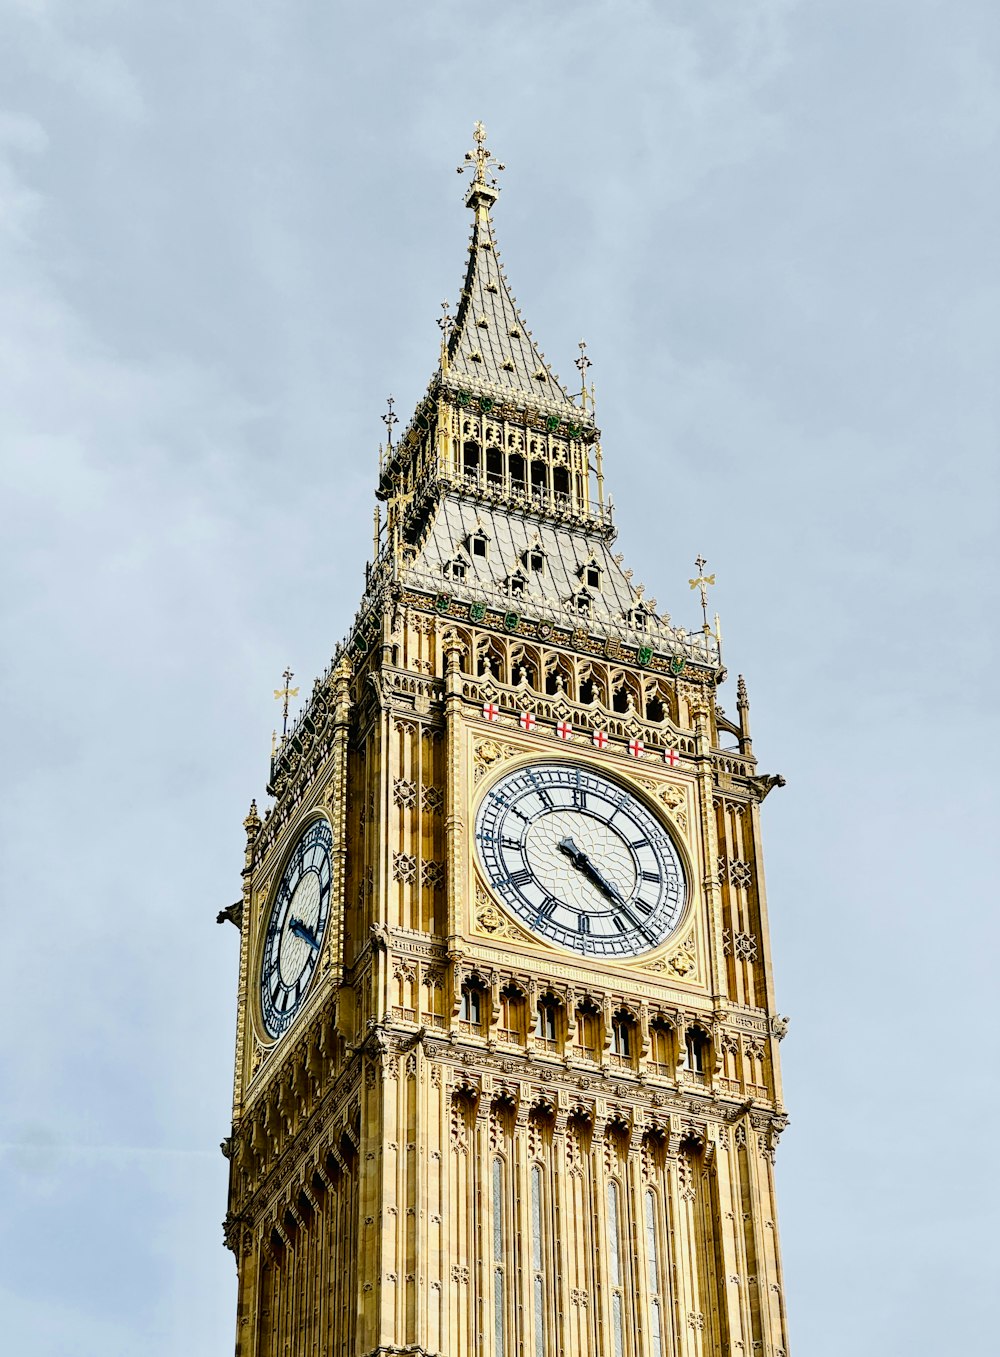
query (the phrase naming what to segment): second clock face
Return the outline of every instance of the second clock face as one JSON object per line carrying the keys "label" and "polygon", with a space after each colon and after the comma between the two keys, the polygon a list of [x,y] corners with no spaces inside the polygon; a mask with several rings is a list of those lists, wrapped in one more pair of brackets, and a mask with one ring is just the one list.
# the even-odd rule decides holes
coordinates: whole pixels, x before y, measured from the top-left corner
{"label": "second clock face", "polygon": [[487,790],[475,822],[479,859],[494,892],[531,930],[556,943],[581,954],[628,957],[656,948],[675,927],[684,908],[686,890],[681,858],[665,826],[634,794],[602,774],[572,763],[533,764],[508,774]]}
{"label": "second clock face", "polygon": [[301,834],[286,864],[272,905],[264,943],[260,974],[260,1000],[264,1024],[271,1037],[278,1037],[289,1027],[303,1003],[318,961],[329,914],[331,875],[331,830],[325,820],[315,820]]}

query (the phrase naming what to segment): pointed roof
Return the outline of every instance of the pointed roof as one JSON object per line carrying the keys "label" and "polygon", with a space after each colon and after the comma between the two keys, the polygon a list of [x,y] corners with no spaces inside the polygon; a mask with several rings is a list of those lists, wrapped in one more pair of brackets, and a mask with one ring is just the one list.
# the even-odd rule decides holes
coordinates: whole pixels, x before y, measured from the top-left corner
{"label": "pointed roof", "polygon": [[490,210],[499,193],[494,179],[487,180],[487,171],[497,164],[485,145],[485,128],[478,122],[475,127],[476,150],[466,153],[466,163],[474,166],[474,176],[465,202],[475,213],[467,270],[456,318],[448,333],[443,375],[446,384],[481,395],[511,399],[541,409],[544,413],[572,417],[576,423],[592,423],[555,376],[523,320],[499,258]]}

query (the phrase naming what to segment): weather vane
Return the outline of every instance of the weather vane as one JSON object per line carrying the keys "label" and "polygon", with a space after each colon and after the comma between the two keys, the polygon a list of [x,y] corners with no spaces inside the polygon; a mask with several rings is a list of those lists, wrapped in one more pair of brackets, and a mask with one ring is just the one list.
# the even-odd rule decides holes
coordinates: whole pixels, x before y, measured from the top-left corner
{"label": "weather vane", "polygon": [[457,167],[457,173],[462,174],[471,166],[475,165],[474,185],[496,188],[496,178],[487,179],[487,172],[493,169],[500,171],[505,170],[505,165],[497,161],[486,146],[486,130],[482,121],[477,121],[474,126],[475,149],[465,152],[463,164]]}
{"label": "weather vane", "polygon": [[390,451],[392,447],[392,432],[393,426],[399,422],[398,418],[394,413],[394,399],[391,394],[387,399],[387,412],[380,417],[387,427],[387,446]]}
{"label": "weather vane", "polygon": [[710,633],[707,612],[707,590],[709,586],[715,586],[715,573],[704,575],[704,567],[707,563],[706,559],[699,555],[695,562],[696,567],[699,573],[696,579],[688,579],[691,589],[700,588],[701,605],[703,610],[703,628],[706,635]]}
{"label": "weather vane", "polygon": [[[581,375],[581,408],[586,411],[588,398],[587,377],[587,371],[592,366],[592,362],[586,354],[586,342],[581,340],[578,345],[581,354],[574,362]],[[592,391],[590,395],[592,401],[593,397]]]}
{"label": "weather vane", "polygon": [[283,701],[283,726],[282,741],[287,737],[287,731],[289,704],[289,698],[298,696],[299,687],[290,688],[290,680],[295,674],[287,667],[282,676],[285,682],[283,689],[274,690],[274,699]]}

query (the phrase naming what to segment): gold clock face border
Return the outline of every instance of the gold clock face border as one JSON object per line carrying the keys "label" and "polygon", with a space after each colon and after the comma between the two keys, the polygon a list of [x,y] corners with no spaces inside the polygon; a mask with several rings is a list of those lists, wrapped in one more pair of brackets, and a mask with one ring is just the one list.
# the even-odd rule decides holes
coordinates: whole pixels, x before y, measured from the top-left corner
{"label": "gold clock face border", "polygon": [[[525,751],[502,761],[485,772],[470,801],[470,828],[467,861],[471,886],[481,883],[490,901],[501,913],[503,919],[530,938],[531,945],[561,958],[576,960],[579,964],[644,967],[670,945],[675,945],[679,934],[692,920],[695,898],[701,891],[702,882],[687,844],[665,810],[646,789],[616,768],[608,770],[604,762],[581,757],[563,749]],[[501,778],[532,764],[554,762],[596,769],[636,797],[664,828],[680,858],[685,877],[686,895],[684,906],[675,925],[655,947],[626,958],[589,956],[564,947],[533,932],[500,900],[480,866],[474,828],[482,801]],[[479,941],[489,940],[489,935],[475,932],[475,889],[469,893],[467,908],[467,935]],[[499,943],[518,945],[517,941],[508,937],[495,939]],[[473,730],[470,745],[473,755],[478,732]],[[664,779],[663,785],[683,786],[687,785]]]}
{"label": "gold clock face border", "polygon": [[256,934],[252,943],[248,971],[248,977],[254,1038],[266,1049],[272,1049],[283,1042],[295,1028],[309,1003],[320,971],[323,954],[327,946],[332,918],[332,901],[317,963],[311,980],[295,1016],[285,1031],[276,1036],[269,1032],[264,1021],[260,999],[260,976],[263,950],[274,905],[288,864],[300,840],[315,821],[323,820],[333,834],[333,826],[329,817],[321,807],[312,807],[296,825],[272,871],[266,899],[258,920]]}

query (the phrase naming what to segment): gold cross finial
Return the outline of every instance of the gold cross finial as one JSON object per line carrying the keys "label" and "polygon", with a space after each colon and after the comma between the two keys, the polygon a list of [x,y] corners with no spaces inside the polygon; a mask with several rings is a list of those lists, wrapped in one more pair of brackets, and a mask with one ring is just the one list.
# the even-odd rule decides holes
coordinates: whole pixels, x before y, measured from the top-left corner
{"label": "gold cross finial", "polygon": [[387,412],[380,417],[387,427],[387,445],[390,452],[392,448],[392,432],[393,426],[399,422],[398,418],[394,413],[394,399],[391,394],[387,399]]}
{"label": "gold cross finial", "polygon": [[473,187],[487,187],[495,190],[496,182],[493,178],[487,179],[487,174],[492,168],[501,171],[505,169],[504,164],[498,162],[486,146],[486,128],[480,120],[474,124],[474,149],[465,153],[464,164],[456,168],[460,175],[470,166],[475,166]]}
{"label": "gold cross finial", "polygon": [[580,340],[578,346],[581,355],[574,362],[581,374],[581,407],[586,411],[588,398],[587,377],[587,371],[593,365],[586,352],[586,341]]}
{"label": "gold cross finial", "polygon": [[290,688],[290,680],[295,674],[287,667],[282,676],[285,682],[284,687],[279,690],[274,690],[274,699],[283,701],[283,741],[287,736],[287,726],[288,720],[289,698],[298,696],[299,687]]}
{"label": "gold cross finial", "polygon": [[696,567],[699,573],[697,578],[689,579],[689,584],[692,589],[699,588],[703,615],[703,629],[707,635],[710,631],[707,614],[707,590],[709,586],[713,586],[716,581],[714,573],[708,575],[704,575],[704,567],[708,562],[699,554],[695,562]]}

